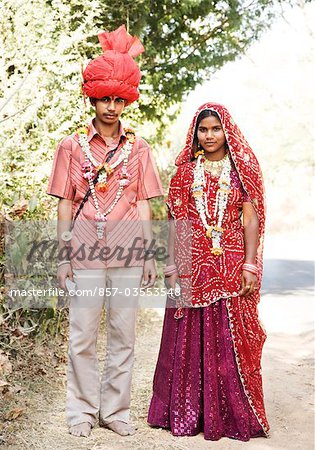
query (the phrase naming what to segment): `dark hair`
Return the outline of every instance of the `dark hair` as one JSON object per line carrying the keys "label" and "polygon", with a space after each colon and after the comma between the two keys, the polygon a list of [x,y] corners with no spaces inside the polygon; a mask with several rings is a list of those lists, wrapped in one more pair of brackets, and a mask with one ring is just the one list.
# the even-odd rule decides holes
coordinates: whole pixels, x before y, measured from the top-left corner
{"label": "dark hair", "polygon": [[[221,123],[221,120],[217,112],[207,109],[201,112],[198,117],[196,123],[193,141],[192,147],[193,153],[194,154],[197,152],[198,148],[198,141],[197,134],[199,125],[202,120],[208,117],[212,117],[210,116],[216,117]],[[193,159],[195,159],[194,157],[193,155]]]}

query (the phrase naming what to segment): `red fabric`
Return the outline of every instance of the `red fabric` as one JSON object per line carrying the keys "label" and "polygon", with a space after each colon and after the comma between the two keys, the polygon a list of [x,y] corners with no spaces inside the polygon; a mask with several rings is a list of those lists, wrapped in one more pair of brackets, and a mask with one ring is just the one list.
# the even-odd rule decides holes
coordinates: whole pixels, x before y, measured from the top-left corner
{"label": "red fabric", "polygon": [[[148,414],[148,421],[151,425],[171,429],[172,434],[176,436],[191,436],[203,431],[205,439],[216,440],[225,437],[246,441],[253,437],[263,436],[264,433],[249,403],[240,380],[233,347],[233,342],[229,326],[229,318],[225,299],[204,308],[186,308],[182,320],[174,320],[174,309],[170,303],[166,309],[165,313],[161,343],[153,384],[153,393]],[[231,448],[227,445],[220,448]]]}
{"label": "red fabric", "polygon": [[98,37],[101,45],[104,52],[107,50],[115,50],[121,53],[128,53],[132,57],[136,57],[144,51],[144,48],[140,41],[138,37],[129,35],[126,30],[125,25],[122,25],[116,30],[112,32],[104,32],[99,34]]}
{"label": "red fabric", "polygon": [[[176,261],[179,271],[186,305],[199,306],[207,306],[221,298],[226,298],[238,295],[244,258],[244,232],[241,220],[243,202],[248,200],[235,169],[231,170],[231,192],[224,218],[223,226],[225,230],[222,245],[224,252],[221,258],[211,254],[211,240],[206,236],[204,227],[200,219],[190,187],[193,182],[194,162],[189,162],[179,167],[176,176],[172,178],[168,199],[168,204],[171,214],[178,217],[175,211],[180,208],[176,205],[179,195],[188,220],[177,224]],[[213,212],[219,180],[206,172],[206,184],[205,189],[207,193],[209,213]],[[191,245],[186,245],[189,240]]]}
{"label": "red fabric", "polygon": [[138,99],[139,95],[138,87],[141,79],[141,73],[139,68],[133,57],[137,56],[145,50],[137,36],[133,37],[127,33],[124,24],[116,30],[112,32],[104,32],[98,35],[104,53],[90,62],[83,73],[84,82],[83,87],[83,91],[88,97],[99,98],[106,96],[118,96],[126,99],[128,104]]}
{"label": "red fabric", "polygon": [[257,253],[257,263],[262,272],[262,261],[263,245],[265,225],[265,196],[263,180],[261,169],[256,157],[250,146],[234,121],[228,110],[222,105],[216,103],[208,102],[201,106],[196,112],[188,132],[186,140],[186,145],[176,158],[175,164],[179,166],[191,160],[193,156],[192,146],[196,123],[198,117],[201,112],[208,109],[215,111],[219,115],[228,145],[230,154],[235,165],[240,179],[245,190],[257,213],[259,220],[259,237],[260,241]]}
{"label": "red fabric", "polygon": [[[197,110],[189,130],[185,146],[176,159],[177,172],[171,181],[168,199],[169,210],[176,223],[176,262],[181,280],[182,298],[186,305],[194,307],[206,306],[223,298],[227,298],[231,331],[237,363],[244,389],[255,414],[267,435],[269,427],[264,408],[260,367],[262,349],[266,336],[258,318],[257,305],[260,299],[258,290],[248,298],[237,296],[241,286],[241,267],[245,257],[244,244],[244,232],[240,219],[243,201],[250,201],[256,210],[259,221],[259,246],[257,254],[257,263],[262,271],[262,256],[265,219],[265,205],[263,180],[259,164],[252,150],[225,107],[214,103],[206,103]],[[222,225],[225,230],[221,241],[224,252],[220,257],[210,253],[211,239],[205,236],[205,230],[195,206],[195,201],[191,194],[194,166],[192,146],[196,123],[199,113],[208,109],[217,112],[221,120],[234,169],[232,173],[232,187]],[[206,174],[206,184],[209,212],[213,211],[217,182],[210,174]],[[190,248],[191,254],[186,250]]]}

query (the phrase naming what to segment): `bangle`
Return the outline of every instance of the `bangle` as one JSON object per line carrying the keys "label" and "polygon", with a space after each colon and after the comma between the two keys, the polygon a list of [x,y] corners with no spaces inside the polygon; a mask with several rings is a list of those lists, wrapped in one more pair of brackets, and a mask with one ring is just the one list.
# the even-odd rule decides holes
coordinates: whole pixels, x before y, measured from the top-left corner
{"label": "bangle", "polygon": [[167,266],[164,268],[164,272],[168,272],[166,271],[177,269],[176,265],[174,264]]}
{"label": "bangle", "polygon": [[242,270],[243,270],[247,271],[256,275],[258,275],[259,270],[256,264],[247,263],[245,262],[242,266]]}
{"label": "bangle", "polygon": [[71,264],[71,261],[69,260],[66,260],[58,262],[58,265],[56,266],[60,267],[62,265],[67,264]]}
{"label": "bangle", "polygon": [[164,273],[164,277],[168,277],[172,276],[172,275],[177,273],[177,269],[171,272]]}
{"label": "bangle", "polygon": [[177,269],[176,265],[172,265],[165,267],[163,271],[165,277],[168,277],[174,274],[175,273],[177,273]]}

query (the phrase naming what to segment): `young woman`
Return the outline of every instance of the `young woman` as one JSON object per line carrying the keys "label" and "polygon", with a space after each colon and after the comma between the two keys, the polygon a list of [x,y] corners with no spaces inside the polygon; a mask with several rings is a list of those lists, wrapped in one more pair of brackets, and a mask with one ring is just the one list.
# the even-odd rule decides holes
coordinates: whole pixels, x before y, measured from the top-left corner
{"label": "young woman", "polygon": [[170,429],[175,436],[191,436],[203,431],[205,439],[214,440],[226,437],[247,441],[252,437],[267,436],[269,427],[265,414],[260,366],[262,349],[266,336],[258,317],[257,309],[262,270],[262,251],[265,219],[264,190],[260,167],[254,154],[227,110],[220,104],[208,103],[198,108],[189,130],[185,147],[176,159],[177,171],[171,181],[168,200],[170,224],[168,265],[165,270],[168,285],[173,288],[178,281],[181,288],[180,304],[174,310],[169,299],[165,315],[161,346],[154,379],[153,393],[148,416],[148,424]]}

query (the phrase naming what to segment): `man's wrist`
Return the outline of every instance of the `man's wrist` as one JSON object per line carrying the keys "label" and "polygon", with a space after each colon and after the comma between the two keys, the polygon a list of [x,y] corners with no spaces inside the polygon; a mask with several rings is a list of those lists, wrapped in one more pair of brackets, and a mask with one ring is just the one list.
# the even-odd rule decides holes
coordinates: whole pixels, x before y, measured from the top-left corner
{"label": "man's wrist", "polygon": [[71,261],[69,260],[62,260],[64,261],[59,261],[57,265],[59,267],[66,264],[71,264]]}
{"label": "man's wrist", "polygon": [[154,249],[147,249],[149,250],[144,249],[144,257],[145,261],[152,259],[154,259],[156,252],[156,250]]}
{"label": "man's wrist", "polygon": [[70,230],[65,230],[67,231],[63,231],[60,236],[61,240],[67,243],[68,242],[72,239],[72,231]]}

